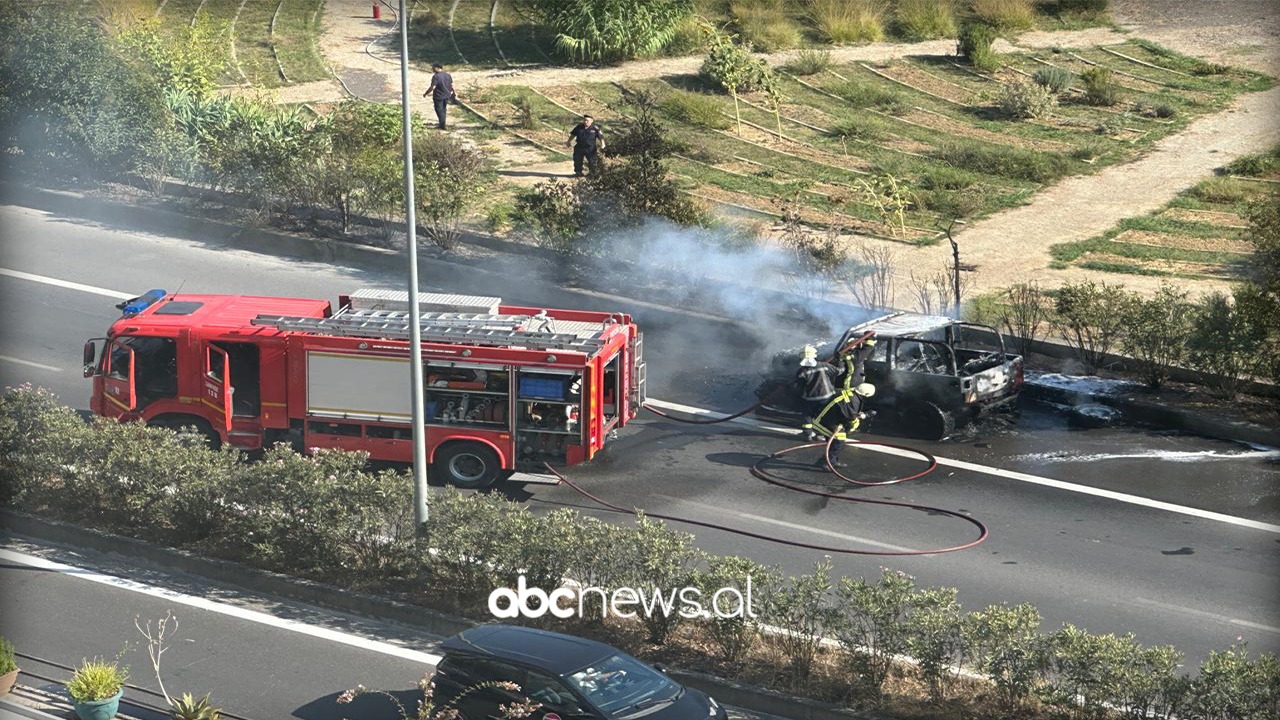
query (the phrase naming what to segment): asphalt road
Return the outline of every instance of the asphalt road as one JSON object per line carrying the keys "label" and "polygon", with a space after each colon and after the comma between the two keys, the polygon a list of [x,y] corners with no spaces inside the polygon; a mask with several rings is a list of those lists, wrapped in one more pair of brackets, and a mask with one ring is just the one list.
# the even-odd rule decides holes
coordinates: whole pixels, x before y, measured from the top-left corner
{"label": "asphalt road", "polygon": [[[954,442],[916,444],[941,456],[989,468],[945,466],[919,481],[886,488],[848,490],[801,466],[784,470],[799,483],[819,484],[855,496],[901,500],[966,511],[992,527],[991,539],[976,549],[950,555],[898,558],[837,555],[837,571],[851,575],[878,575],[881,565],[911,572],[922,585],[955,585],[968,609],[996,602],[1032,602],[1042,611],[1048,630],[1068,621],[1097,632],[1135,632],[1143,643],[1176,643],[1193,661],[1244,636],[1256,650],[1280,650],[1280,609],[1275,601],[1280,564],[1280,534],[1196,515],[1201,510],[1272,524],[1280,520],[1280,470],[1275,451],[1140,429],[1072,430],[1054,413],[1031,409],[1011,423],[992,423]],[[62,285],[0,273],[0,302],[5,309],[0,352],[0,382],[29,382],[54,389],[72,406],[85,407],[88,384],[78,375],[80,344],[101,334],[117,313],[110,298],[65,282],[136,294],[154,287],[188,291],[328,297],[362,286],[398,288],[402,281],[385,273],[270,257],[0,205],[5,236],[2,269],[57,279]],[[572,473],[587,486],[620,504],[743,526],[794,540],[850,548],[930,548],[968,540],[971,529],[955,520],[913,511],[826,501],[767,486],[750,478],[746,469],[755,458],[794,442],[776,433],[742,426],[697,429],[654,418],[637,423],[599,460]],[[757,317],[738,323],[561,289],[512,273],[486,273],[466,264],[434,263],[423,268],[423,288],[496,295],[522,304],[632,311],[645,331],[653,397],[722,410],[749,404],[755,375],[775,349],[804,341],[812,332],[792,323]],[[697,543],[711,552],[742,554],[795,571],[805,570],[823,554],[700,529]],[[911,461],[859,451],[858,470],[875,479],[901,472]],[[515,492],[535,506],[580,502],[567,488],[532,486]],[[1009,470],[1072,484],[1067,487],[1047,487]],[[1096,487],[1133,496],[1123,500],[1080,492]],[[1180,513],[1161,508],[1159,501],[1190,509]]]}

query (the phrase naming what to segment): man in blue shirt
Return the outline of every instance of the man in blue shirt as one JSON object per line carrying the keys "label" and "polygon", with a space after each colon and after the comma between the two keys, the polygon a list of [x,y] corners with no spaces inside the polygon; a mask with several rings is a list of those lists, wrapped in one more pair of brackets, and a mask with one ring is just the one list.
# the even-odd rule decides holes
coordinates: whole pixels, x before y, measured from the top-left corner
{"label": "man in blue shirt", "polygon": [[448,103],[456,98],[451,75],[444,70],[441,64],[437,63],[432,65],[433,73],[430,86],[422,96],[432,95],[435,112],[438,119],[438,127],[446,130],[446,119]]}
{"label": "man in blue shirt", "polygon": [[594,125],[593,117],[589,115],[584,115],[583,120],[570,131],[566,146],[573,146],[574,175],[579,177],[583,176],[584,160],[593,175],[598,173],[600,166],[598,149],[604,149],[605,143],[601,132],[598,126]]}

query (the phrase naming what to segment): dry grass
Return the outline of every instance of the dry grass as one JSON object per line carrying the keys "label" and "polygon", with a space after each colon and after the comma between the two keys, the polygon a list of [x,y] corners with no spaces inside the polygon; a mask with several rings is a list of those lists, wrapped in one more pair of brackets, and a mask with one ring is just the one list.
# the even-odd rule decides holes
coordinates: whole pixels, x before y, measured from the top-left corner
{"label": "dry grass", "polygon": [[1030,0],[972,0],[970,8],[975,17],[1003,33],[1016,32],[1031,29],[1035,24],[1036,16]]}
{"label": "dry grass", "polygon": [[801,30],[787,13],[787,3],[783,0],[731,0],[729,8],[736,21],[739,32],[755,49],[763,51],[774,51],[795,47],[801,43]]}
{"label": "dry grass", "polygon": [[884,20],[888,5],[880,0],[809,0],[808,14],[819,34],[824,41],[839,45],[878,41],[884,39]]}
{"label": "dry grass", "polygon": [[952,0],[899,0],[896,9],[896,21],[898,33],[906,39],[915,41],[951,37],[957,36],[958,29]]}

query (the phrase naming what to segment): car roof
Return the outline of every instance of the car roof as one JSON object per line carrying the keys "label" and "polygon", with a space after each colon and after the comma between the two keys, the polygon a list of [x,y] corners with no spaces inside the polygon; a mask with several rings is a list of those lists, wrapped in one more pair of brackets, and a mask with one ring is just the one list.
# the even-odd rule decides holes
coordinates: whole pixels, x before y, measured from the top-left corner
{"label": "car roof", "polygon": [[539,668],[561,676],[600,660],[620,653],[614,647],[592,640],[543,630],[510,625],[488,624],[466,630],[444,641],[440,647],[447,653],[451,651],[493,657]]}
{"label": "car roof", "polygon": [[873,330],[881,337],[910,337],[934,330],[947,327],[955,323],[954,319],[947,316],[928,315],[905,312],[896,312],[860,324],[854,327],[852,331],[862,332]]}

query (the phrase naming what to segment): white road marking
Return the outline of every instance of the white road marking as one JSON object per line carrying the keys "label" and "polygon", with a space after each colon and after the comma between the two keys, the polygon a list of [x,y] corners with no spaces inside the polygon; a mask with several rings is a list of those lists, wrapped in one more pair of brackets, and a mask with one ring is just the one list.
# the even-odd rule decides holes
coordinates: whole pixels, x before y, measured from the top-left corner
{"label": "white road marking", "polygon": [[1146,598],[1136,597],[1132,599],[1136,604],[1145,605],[1201,617],[1219,622],[1241,627],[1273,633],[1280,634],[1280,628],[1245,620],[1239,619],[1216,613],[1194,609]]}
{"label": "white road marking", "polygon": [[661,494],[655,494],[654,496],[665,500],[689,505],[718,514],[728,514],[754,522],[770,524],[803,532],[831,537],[855,543],[868,545],[894,551],[909,552],[919,552],[914,549],[890,544],[857,536],[850,535],[753,514],[728,509],[718,505],[712,505]]}
{"label": "white road marking", "polygon": [[0,268],[0,275],[37,282],[45,284],[123,300],[128,300],[137,296],[133,293],[126,293],[58,279],[4,268]]}
{"label": "white road marking", "polygon": [[434,666],[440,662],[441,656],[401,647],[390,643],[369,639],[335,630],[277,617],[261,612],[220,603],[171,590],[60,563],[40,557],[0,547],[0,560],[56,572],[77,578],[170,601],[176,603],[318,638]]}
{"label": "white road marking", "polygon": [[0,361],[8,362],[53,372],[61,372],[61,369],[56,367],[22,359],[4,355],[0,355]]}
{"label": "white road marking", "polygon": [[[1066,482],[1020,472],[941,457],[937,457],[938,464],[999,477],[1122,502],[1276,534],[1280,534],[1280,525],[1276,525],[1103,489]],[[132,299],[135,295],[18,271],[0,268],[0,275],[8,276],[121,299]],[[723,417],[727,415],[707,409],[649,398],[648,402],[660,408],[706,417]],[[797,430],[774,425],[750,418],[737,418],[733,422],[793,436],[800,434]],[[864,449],[902,457],[916,458],[915,453],[876,445],[863,445]]]}
{"label": "white road marking", "polygon": [[[957,468],[994,476],[1117,501],[1276,534],[1280,534],[1280,525],[1272,524],[1124,493],[1067,482],[1016,471],[977,464],[966,461],[937,457],[939,465]],[[665,410],[672,410],[702,417],[723,417],[727,415],[704,409],[650,398],[647,402]],[[796,429],[774,425],[750,418],[736,418],[733,422],[791,436],[799,436],[800,432]],[[909,451],[863,443],[862,449],[906,458],[919,459],[918,455]]]}

